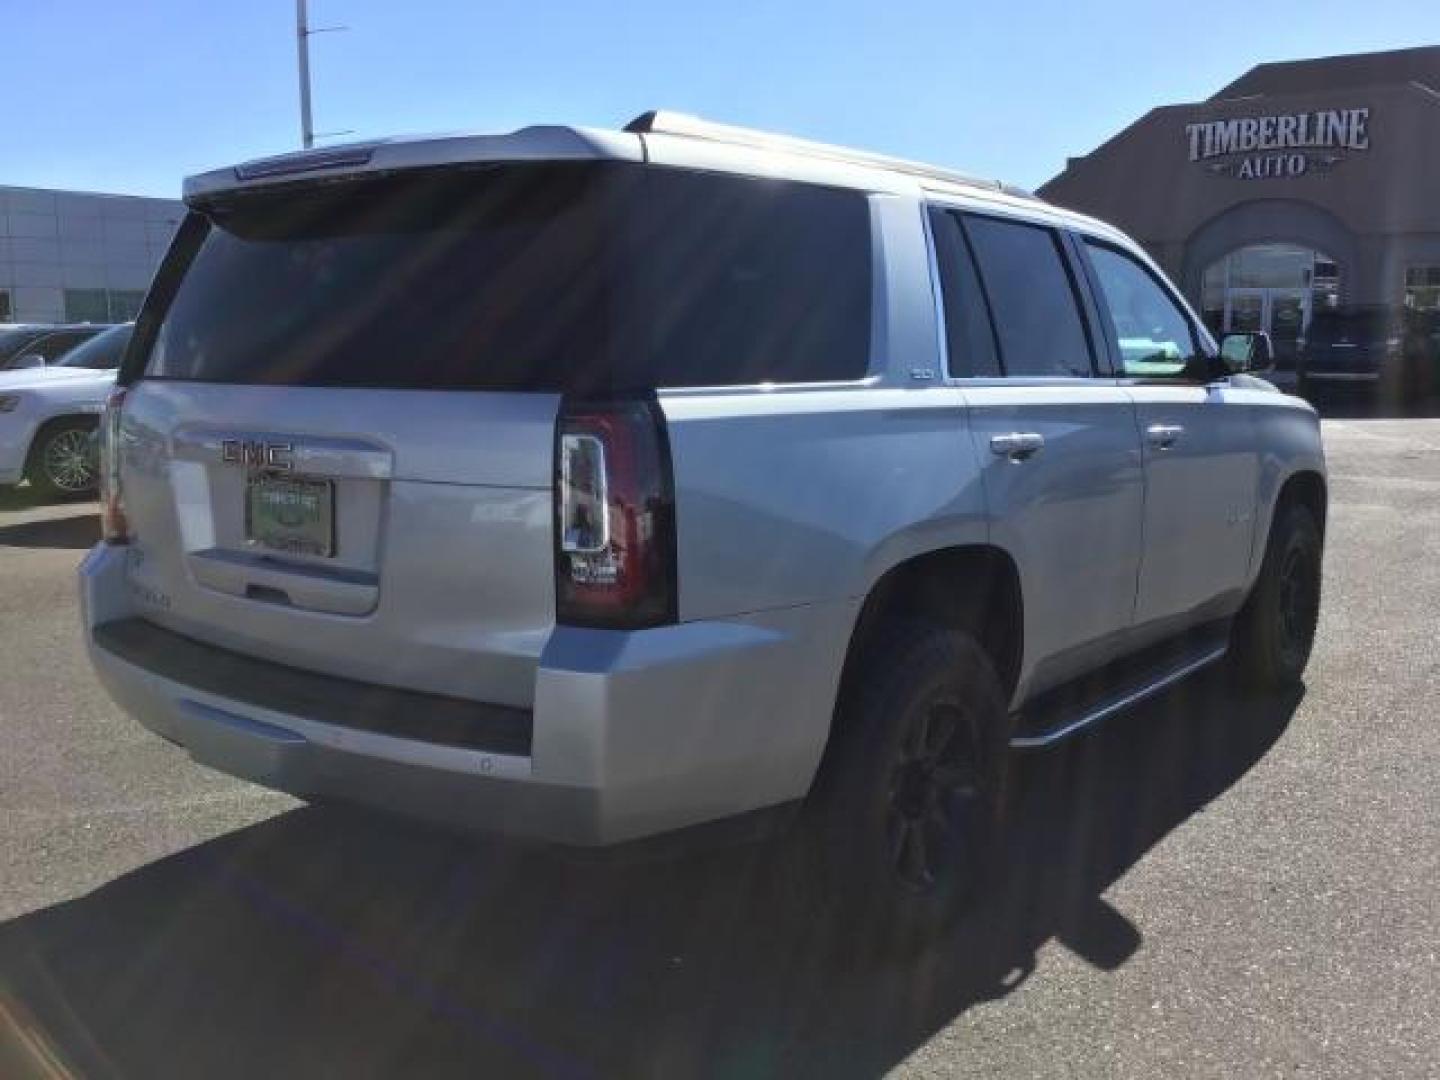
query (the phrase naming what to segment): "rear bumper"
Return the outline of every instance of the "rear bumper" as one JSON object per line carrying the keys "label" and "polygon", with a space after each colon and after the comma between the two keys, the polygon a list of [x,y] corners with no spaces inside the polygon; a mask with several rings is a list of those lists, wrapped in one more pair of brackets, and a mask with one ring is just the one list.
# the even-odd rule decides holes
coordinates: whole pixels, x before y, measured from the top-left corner
{"label": "rear bumper", "polygon": [[[339,680],[216,649],[157,628],[150,638],[125,574],[126,549],[99,545],[79,568],[82,602],[91,662],[110,695],[147,728],[184,747],[201,764],[292,794],[358,802],[450,825],[548,842],[586,846],[615,844],[775,806],[804,797],[823,749],[855,606],[847,602],[629,633],[557,627],[541,658],[532,712],[501,708]],[[475,730],[456,734],[456,714],[463,729],[466,706],[474,706]]]}

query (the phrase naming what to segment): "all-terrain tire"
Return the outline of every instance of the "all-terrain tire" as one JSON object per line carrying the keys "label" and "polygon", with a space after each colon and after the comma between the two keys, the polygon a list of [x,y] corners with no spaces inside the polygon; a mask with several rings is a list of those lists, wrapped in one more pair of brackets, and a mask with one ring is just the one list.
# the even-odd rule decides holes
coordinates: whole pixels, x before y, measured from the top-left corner
{"label": "all-terrain tire", "polygon": [[910,954],[944,932],[978,897],[993,868],[1002,822],[1009,757],[1008,705],[1002,684],[985,650],[966,632],[921,622],[893,621],[876,630],[847,680],[836,714],[836,732],[804,811],[796,839],[806,850],[796,861],[810,873],[816,908],[836,923],[854,947],[889,954]]}
{"label": "all-terrain tire", "polygon": [[1321,596],[1323,542],[1319,525],[1311,511],[1299,503],[1282,506],[1273,521],[1262,566],[1251,594],[1238,617],[1232,639],[1232,657],[1244,681],[1254,689],[1269,691],[1286,689],[1300,683],[1314,643]]}

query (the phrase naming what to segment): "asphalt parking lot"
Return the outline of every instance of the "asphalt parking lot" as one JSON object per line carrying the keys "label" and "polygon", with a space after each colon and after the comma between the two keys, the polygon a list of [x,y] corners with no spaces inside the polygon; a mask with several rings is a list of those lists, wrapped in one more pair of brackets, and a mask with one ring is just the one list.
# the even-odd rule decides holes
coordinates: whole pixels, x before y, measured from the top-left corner
{"label": "asphalt parking lot", "polygon": [[918,961],[869,969],[816,948],[808,924],[765,903],[765,858],[745,849],[674,863],[583,867],[363,815],[309,806],[206,771],[123,717],[92,679],[79,643],[72,571],[96,534],[92,506],[0,503],[0,1076],[815,1076],[1407,1076],[1440,1074],[1440,420],[1330,420],[1325,431],[1333,478],[1326,589],[1318,647],[1303,694],[1276,700],[1239,697],[1222,670],[1206,674],[1057,752],[1025,760],[1011,856],[999,894],[952,939]]}

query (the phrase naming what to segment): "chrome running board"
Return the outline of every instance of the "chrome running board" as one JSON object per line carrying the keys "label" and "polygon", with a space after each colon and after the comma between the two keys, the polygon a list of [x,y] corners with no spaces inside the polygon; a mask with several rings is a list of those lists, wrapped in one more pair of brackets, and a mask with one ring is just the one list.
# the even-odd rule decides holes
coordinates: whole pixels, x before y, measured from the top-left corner
{"label": "chrome running board", "polygon": [[1197,671],[1222,658],[1227,653],[1227,645],[1221,644],[1188,659],[1168,671],[1114,697],[1105,699],[1080,715],[1039,731],[1013,736],[1010,743],[1011,749],[1030,750],[1046,748],[1168,688]]}

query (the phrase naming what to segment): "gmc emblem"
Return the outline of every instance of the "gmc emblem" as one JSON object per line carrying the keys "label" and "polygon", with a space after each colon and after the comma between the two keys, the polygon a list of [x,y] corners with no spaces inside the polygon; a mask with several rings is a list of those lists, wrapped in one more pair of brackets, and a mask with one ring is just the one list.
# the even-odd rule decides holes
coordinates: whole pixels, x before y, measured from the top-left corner
{"label": "gmc emblem", "polygon": [[275,443],[253,440],[226,439],[221,442],[221,457],[223,463],[245,467],[249,469],[279,472],[289,472],[293,470],[293,443]]}

